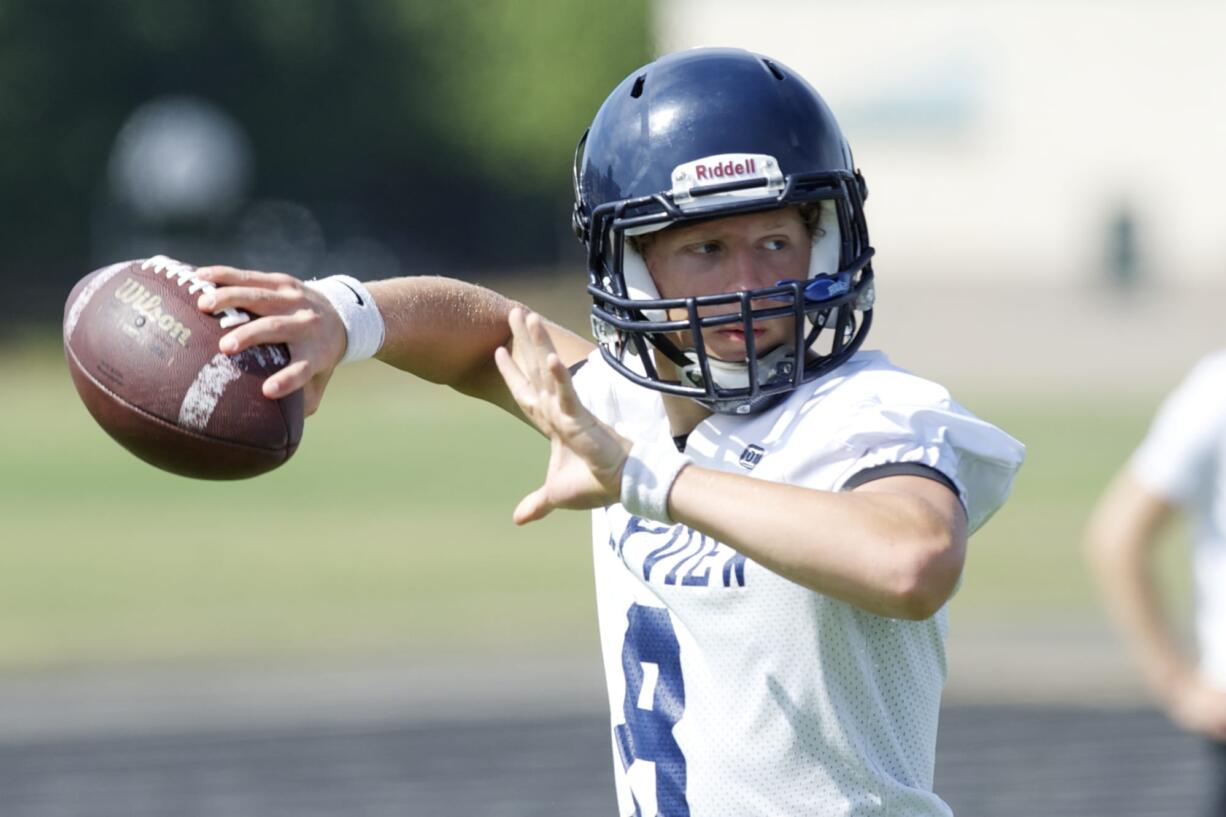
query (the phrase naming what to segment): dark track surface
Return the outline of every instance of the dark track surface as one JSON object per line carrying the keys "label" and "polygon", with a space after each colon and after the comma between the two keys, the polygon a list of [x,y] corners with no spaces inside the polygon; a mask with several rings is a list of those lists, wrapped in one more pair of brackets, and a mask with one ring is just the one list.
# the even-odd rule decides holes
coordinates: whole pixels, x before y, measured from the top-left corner
{"label": "dark track surface", "polygon": [[[4,817],[314,817],[318,815],[512,817],[615,814],[605,716],[595,713],[519,720],[270,728],[203,730],[145,736],[57,737],[0,741],[0,814]],[[1095,817],[1153,817],[1194,814],[1206,766],[1197,740],[1179,734],[1158,712],[951,705],[943,711],[936,787],[958,814],[967,817]]]}

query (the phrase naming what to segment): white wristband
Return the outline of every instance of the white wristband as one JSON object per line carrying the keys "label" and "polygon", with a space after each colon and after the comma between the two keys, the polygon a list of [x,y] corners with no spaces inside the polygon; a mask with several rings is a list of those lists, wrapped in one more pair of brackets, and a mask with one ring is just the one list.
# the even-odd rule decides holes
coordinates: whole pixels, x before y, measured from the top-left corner
{"label": "white wristband", "polygon": [[678,451],[670,441],[636,441],[623,467],[621,486],[621,503],[629,513],[644,518],[667,523],[673,522],[668,513],[668,499],[672,486],[681,470],[692,462],[687,457]]}
{"label": "white wristband", "polygon": [[360,281],[348,275],[335,275],[323,279],[306,281],[304,285],[323,295],[337,312],[346,330],[347,344],[342,363],[369,358],[379,351],[384,341],[385,329],[384,321],[372,296]]}

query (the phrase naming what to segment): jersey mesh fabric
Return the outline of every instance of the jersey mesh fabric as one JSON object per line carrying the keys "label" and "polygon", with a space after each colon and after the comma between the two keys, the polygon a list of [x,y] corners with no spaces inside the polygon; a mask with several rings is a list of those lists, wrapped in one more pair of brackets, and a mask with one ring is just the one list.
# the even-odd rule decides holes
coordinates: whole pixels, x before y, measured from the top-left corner
{"label": "jersey mesh fabric", "polygon": [[1203,672],[1217,685],[1226,691],[1226,349],[1202,359],[1162,404],[1145,438],[1128,463],[1133,477],[1150,491],[1185,509],[1191,522],[1196,593],[1196,630]]}
{"label": "jersey mesh fabric", "polygon": [[[932,792],[938,705],[945,674],[946,610],[924,621],[890,620],[789,582],[688,527],[641,520],[615,505],[593,514],[593,540],[599,624],[610,700],[613,751],[620,814],[708,817],[875,815],[947,815],[950,809]],[[880,353],[861,353],[828,377],[815,381],[769,411],[747,417],[714,414],[690,433],[686,452],[698,465],[832,491],[861,469],[893,461],[919,461],[942,472],[956,484],[973,526],[981,525],[1004,500],[1023,453],[1019,442],[958,408],[944,389],[893,367]],[[594,355],[576,377],[576,387],[588,408],[633,441],[649,435],[671,445],[660,395],[628,383]]]}

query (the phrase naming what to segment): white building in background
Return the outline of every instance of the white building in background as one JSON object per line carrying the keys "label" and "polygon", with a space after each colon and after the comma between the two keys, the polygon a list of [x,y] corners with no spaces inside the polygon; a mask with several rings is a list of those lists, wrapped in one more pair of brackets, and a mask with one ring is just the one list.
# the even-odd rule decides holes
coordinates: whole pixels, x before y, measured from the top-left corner
{"label": "white building in background", "polygon": [[882,270],[915,282],[945,279],[1084,284],[1105,279],[1111,224],[1125,210],[1135,221],[1143,278],[1200,285],[1226,279],[1226,93],[1225,2],[1110,0],[1006,2],[871,0],[839,3],[792,0],[657,0],[656,25],[659,51],[717,44],[742,47],[774,57],[808,78],[835,109],[870,185],[869,219]]}

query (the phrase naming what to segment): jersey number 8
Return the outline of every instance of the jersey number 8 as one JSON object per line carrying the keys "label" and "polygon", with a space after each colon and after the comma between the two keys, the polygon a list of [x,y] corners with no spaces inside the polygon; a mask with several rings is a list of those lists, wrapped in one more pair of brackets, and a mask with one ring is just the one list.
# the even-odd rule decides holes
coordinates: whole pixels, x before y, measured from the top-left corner
{"label": "jersey number 8", "polygon": [[[624,768],[628,770],[637,760],[655,763],[656,800],[659,817],[689,817],[690,812],[686,798],[687,771],[685,759],[672,733],[684,710],[685,694],[680,662],[679,644],[667,610],[633,604],[627,612],[628,624],[623,646],[622,661],[625,676],[624,723],[616,726],[614,732]],[[654,665],[658,671],[650,710],[639,706],[645,679],[644,664]],[[635,797],[636,814],[642,812]]]}

